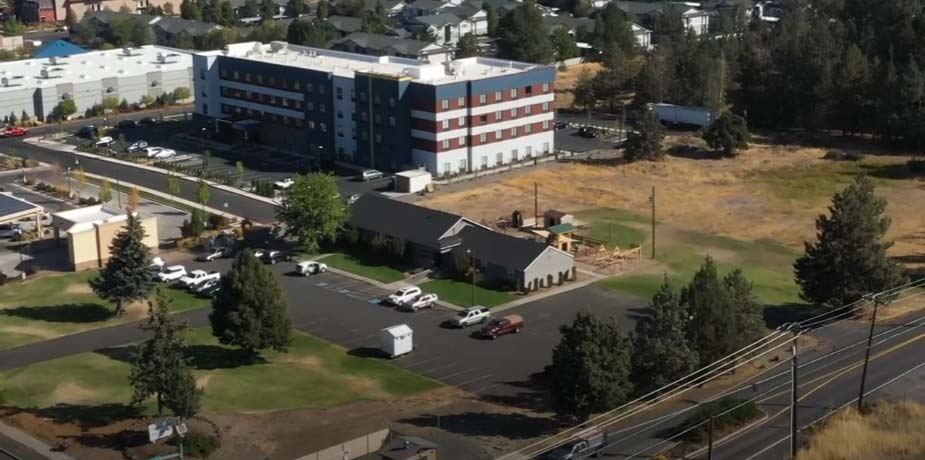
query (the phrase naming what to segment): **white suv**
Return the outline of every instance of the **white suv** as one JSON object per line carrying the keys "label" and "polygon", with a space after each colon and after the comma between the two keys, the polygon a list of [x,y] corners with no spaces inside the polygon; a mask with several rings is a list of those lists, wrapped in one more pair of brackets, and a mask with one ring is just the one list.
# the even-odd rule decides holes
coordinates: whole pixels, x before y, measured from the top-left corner
{"label": "white suv", "polygon": [[180,265],[175,265],[162,268],[162,272],[158,274],[158,279],[162,282],[169,282],[176,281],[187,275],[187,272],[184,266]]}
{"label": "white suv", "polygon": [[390,304],[398,306],[404,303],[413,301],[422,294],[422,290],[416,286],[407,286],[409,287],[404,287],[398,290],[393,294],[388,297],[388,301]]}
{"label": "white suv", "polygon": [[204,282],[213,280],[216,281],[220,280],[221,275],[218,271],[207,272],[204,270],[192,270],[187,276],[181,277],[179,281],[187,288],[191,289]]}
{"label": "white suv", "polygon": [[450,321],[455,327],[464,328],[479,323],[484,323],[489,319],[490,313],[488,308],[481,306],[475,306],[459,312]]}

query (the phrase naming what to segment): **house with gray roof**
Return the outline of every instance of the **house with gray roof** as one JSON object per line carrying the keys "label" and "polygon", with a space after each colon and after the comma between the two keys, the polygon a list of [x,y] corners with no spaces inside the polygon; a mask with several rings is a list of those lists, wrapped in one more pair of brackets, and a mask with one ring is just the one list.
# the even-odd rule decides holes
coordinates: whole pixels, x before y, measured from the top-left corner
{"label": "house with gray roof", "polygon": [[425,30],[435,38],[435,43],[441,45],[455,47],[461,37],[460,26],[464,21],[457,16],[452,14],[438,14],[434,15],[418,16],[408,20],[408,28],[412,30],[419,31]]}
{"label": "house with gray roof", "polygon": [[449,61],[449,50],[442,46],[424,41],[360,32],[355,32],[333,42],[331,48],[337,50],[379,56],[395,56],[421,60],[436,63]]}
{"label": "house with gray roof", "polygon": [[91,22],[99,30],[104,30],[109,27],[112,21],[127,18],[133,19],[147,24],[151,27],[156,39],[156,45],[169,46],[184,37],[193,38],[203,36],[214,30],[221,29],[219,25],[203,22],[184,19],[172,16],[161,16],[142,14],[136,14],[112,11],[99,11],[86,14],[84,20]]}
{"label": "house with gray roof", "polygon": [[333,15],[325,19],[330,25],[344,36],[351,34],[349,33],[360,32],[362,29],[362,18],[357,17]]}
{"label": "house with gray roof", "polygon": [[697,35],[709,33],[710,19],[716,12],[702,10],[688,5],[681,2],[655,2],[655,3],[636,1],[614,1],[613,3],[621,10],[636,17],[645,27],[652,28],[657,17],[663,13],[667,8],[672,8],[679,9],[685,28],[692,30]]}
{"label": "house with gray roof", "polygon": [[388,17],[394,17],[400,15],[407,5],[401,0],[364,0],[364,11],[374,11],[378,3],[381,1]]}

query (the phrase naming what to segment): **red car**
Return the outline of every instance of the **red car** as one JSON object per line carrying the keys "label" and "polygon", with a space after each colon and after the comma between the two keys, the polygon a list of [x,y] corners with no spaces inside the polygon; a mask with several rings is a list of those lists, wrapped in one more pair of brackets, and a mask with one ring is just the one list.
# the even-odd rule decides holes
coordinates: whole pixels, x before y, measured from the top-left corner
{"label": "red car", "polygon": [[26,135],[29,131],[27,129],[19,127],[12,127],[0,132],[0,137],[17,137]]}
{"label": "red car", "polygon": [[482,328],[480,332],[483,337],[493,339],[505,334],[518,333],[524,325],[524,319],[519,315],[510,315],[499,319],[494,319],[489,322],[489,324]]}

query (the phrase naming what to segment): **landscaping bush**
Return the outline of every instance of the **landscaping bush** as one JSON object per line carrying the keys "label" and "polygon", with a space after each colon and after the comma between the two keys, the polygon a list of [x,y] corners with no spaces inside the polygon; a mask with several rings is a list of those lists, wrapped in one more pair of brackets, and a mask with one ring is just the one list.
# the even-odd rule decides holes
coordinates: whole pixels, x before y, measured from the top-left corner
{"label": "landscaping bush", "polygon": [[713,417],[714,436],[718,433],[742,426],[760,417],[762,413],[753,402],[737,398],[726,398],[702,406],[686,419],[678,431],[682,431],[699,424],[696,428],[687,433],[685,437],[689,441],[695,443],[702,443],[707,441],[709,425],[706,421]]}
{"label": "landscaping bush", "polygon": [[230,220],[226,216],[218,214],[210,214],[208,218],[209,226],[214,229],[222,229],[230,224]]}
{"label": "landscaping bush", "polygon": [[28,264],[30,265],[27,265],[24,271],[24,273],[28,276],[32,276],[36,274],[37,274],[38,270],[34,265]]}
{"label": "landscaping bush", "polygon": [[5,273],[1,272],[0,273],[0,286],[1,286],[5,285],[8,279],[8,277]]}
{"label": "landscaping bush", "polygon": [[[217,450],[221,447],[220,439],[213,435],[190,432],[183,439],[185,454],[191,457],[201,459],[207,459]],[[177,441],[175,437],[171,439],[170,444],[176,445]]]}
{"label": "landscaping bush", "polygon": [[202,215],[203,211],[197,210],[192,212],[190,220],[184,220],[181,226],[181,235],[184,237],[198,237],[205,231],[205,223]]}
{"label": "landscaping bush", "polygon": [[913,158],[907,162],[907,166],[912,173],[919,174],[925,173],[925,159]]}

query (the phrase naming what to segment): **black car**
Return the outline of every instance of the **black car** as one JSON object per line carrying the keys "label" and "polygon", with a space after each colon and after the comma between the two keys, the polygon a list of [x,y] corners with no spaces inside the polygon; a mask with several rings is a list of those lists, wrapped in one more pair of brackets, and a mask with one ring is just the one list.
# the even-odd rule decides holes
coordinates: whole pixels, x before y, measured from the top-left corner
{"label": "black car", "polygon": [[91,138],[98,134],[98,128],[94,125],[88,125],[80,128],[77,132],[77,137]]}
{"label": "black car", "polygon": [[559,121],[555,123],[555,130],[557,131],[562,130],[568,128],[568,123],[564,121]]}
{"label": "black car", "polygon": [[291,255],[285,251],[273,250],[269,250],[262,253],[261,258],[264,263],[270,264],[274,264],[281,261],[287,261],[291,260]]}
{"label": "black car", "polygon": [[156,124],[158,120],[153,117],[142,117],[138,122],[139,124],[144,125],[149,125]]}
{"label": "black car", "polygon": [[221,281],[210,281],[197,286],[194,290],[194,294],[204,297],[215,297],[221,289]]}
{"label": "black car", "polygon": [[137,124],[134,120],[130,120],[126,119],[127,120],[122,120],[117,124],[117,128],[122,129],[130,129],[134,128],[138,125]]}
{"label": "black car", "polygon": [[598,137],[598,136],[601,131],[599,128],[588,126],[584,126],[578,129],[578,135],[586,138],[594,138]]}

